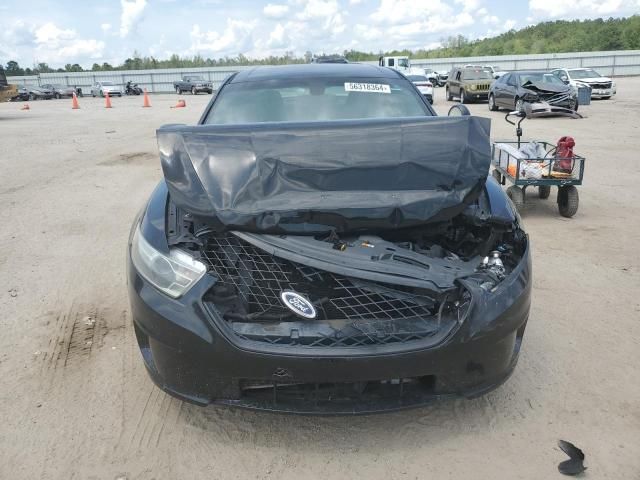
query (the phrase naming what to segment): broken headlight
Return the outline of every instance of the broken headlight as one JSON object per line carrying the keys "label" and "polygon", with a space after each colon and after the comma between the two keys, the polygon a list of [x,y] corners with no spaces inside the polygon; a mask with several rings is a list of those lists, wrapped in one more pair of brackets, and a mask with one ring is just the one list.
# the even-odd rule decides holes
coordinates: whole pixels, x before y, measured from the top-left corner
{"label": "broken headlight", "polygon": [[140,274],[158,289],[172,298],[178,298],[188,291],[206,272],[206,266],[202,263],[180,249],[171,249],[168,256],[157,250],[148,243],[141,233],[138,227],[133,237],[131,249],[131,257],[134,265]]}

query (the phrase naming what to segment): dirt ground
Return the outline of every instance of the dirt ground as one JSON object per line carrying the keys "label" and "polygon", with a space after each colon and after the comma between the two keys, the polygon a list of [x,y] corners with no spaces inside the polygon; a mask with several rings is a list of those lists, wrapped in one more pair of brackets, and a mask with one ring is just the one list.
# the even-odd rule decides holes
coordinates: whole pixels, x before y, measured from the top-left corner
{"label": "dirt ground", "polygon": [[[194,123],[211,97],[185,95],[187,108],[172,110],[176,95],[154,96],[152,109],[143,109],[141,97],[113,99],[114,109],[105,110],[100,99],[80,98],[81,110],[71,110],[71,100],[31,102],[31,111],[21,111],[16,103],[0,104],[0,199],[3,210],[0,249],[0,479],[297,479],[301,478],[424,479],[537,479],[560,478],[556,465],[565,458],[555,443],[561,438],[574,442],[586,452],[587,479],[640,479],[640,187],[640,79],[619,79],[619,95],[584,108],[585,120],[541,119],[524,122],[525,137],[553,140],[568,134],[575,137],[578,152],[588,157],[584,187],[580,187],[580,210],[572,220],[558,216],[554,193],[546,202],[530,191],[523,218],[534,245],[534,302],[519,364],[512,378],[500,388],[480,399],[453,401],[404,412],[351,418],[287,416],[184,404],[159,391],[148,379],[134,339],[125,286],[125,246],[130,224],[161,176],[154,130],[164,123]],[[485,104],[471,105],[471,111],[493,118],[492,137],[511,139],[514,131],[498,113],[489,112]],[[441,88],[436,90],[436,109],[445,115],[449,105]]]}

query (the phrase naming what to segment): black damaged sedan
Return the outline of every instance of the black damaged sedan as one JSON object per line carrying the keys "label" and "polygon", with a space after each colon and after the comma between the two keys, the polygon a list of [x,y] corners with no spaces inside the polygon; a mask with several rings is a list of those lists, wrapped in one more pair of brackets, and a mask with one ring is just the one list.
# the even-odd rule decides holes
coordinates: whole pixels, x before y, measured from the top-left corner
{"label": "black damaged sedan", "polygon": [[135,330],[145,366],[156,385],[174,396],[201,405],[218,404],[287,412],[353,414],[406,408],[449,397],[475,397],[504,383],[516,365],[530,309],[531,267],[529,242],[515,209],[488,171],[490,163],[490,120],[466,115],[438,117],[413,84],[398,72],[376,66],[327,64],[256,68],[239,72],[225,81],[195,126],[171,125],[158,129],[157,137],[164,178],[133,225],[128,247],[128,285]]}

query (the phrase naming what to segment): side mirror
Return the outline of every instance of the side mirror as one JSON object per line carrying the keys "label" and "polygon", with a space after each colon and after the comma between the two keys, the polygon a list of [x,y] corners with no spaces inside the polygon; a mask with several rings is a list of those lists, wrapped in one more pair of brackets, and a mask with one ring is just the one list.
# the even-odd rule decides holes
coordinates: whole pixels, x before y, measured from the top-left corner
{"label": "side mirror", "polygon": [[470,116],[471,114],[469,110],[465,105],[461,104],[456,104],[451,107],[448,112],[448,116]]}
{"label": "side mirror", "polygon": [[563,81],[565,83],[569,83],[569,80],[567,76],[565,75],[561,75],[560,77],[561,81]]}

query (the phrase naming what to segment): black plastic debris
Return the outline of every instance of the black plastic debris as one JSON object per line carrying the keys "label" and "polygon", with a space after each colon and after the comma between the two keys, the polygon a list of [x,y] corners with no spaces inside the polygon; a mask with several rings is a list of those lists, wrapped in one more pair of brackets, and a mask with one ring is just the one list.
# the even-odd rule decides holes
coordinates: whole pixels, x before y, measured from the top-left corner
{"label": "black plastic debris", "polygon": [[572,476],[579,475],[587,469],[583,464],[585,457],[583,451],[568,441],[559,440],[558,445],[562,451],[568,455],[569,459],[562,462],[558,465],[559,472],[565,475]]}

